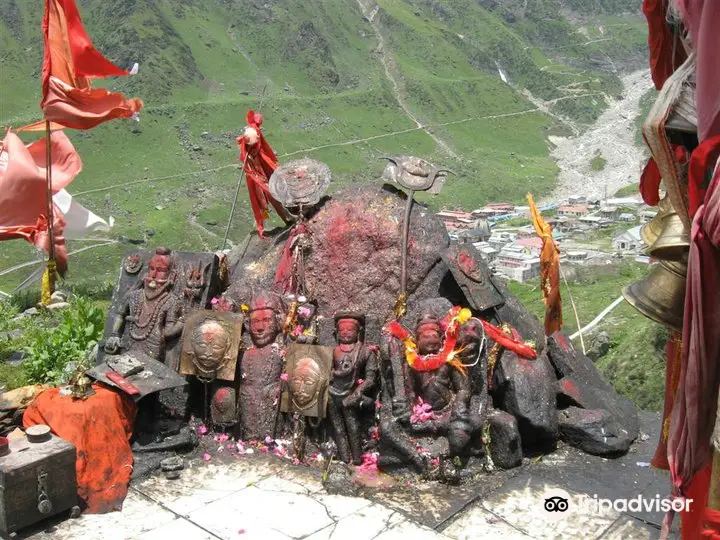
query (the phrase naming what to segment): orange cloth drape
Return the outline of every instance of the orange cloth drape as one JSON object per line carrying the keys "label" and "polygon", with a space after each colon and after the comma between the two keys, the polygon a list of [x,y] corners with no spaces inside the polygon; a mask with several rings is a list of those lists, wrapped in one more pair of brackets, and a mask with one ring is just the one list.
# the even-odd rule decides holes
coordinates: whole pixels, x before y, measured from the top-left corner
{"label": "orange cloth drape", "polygon": [[534,229],[543,242],[542,250],[540,256],[541,286],[546,307],[545,324],[545,332],[548,337],[562,328],[562,308],[560,292],[560,271],[559,250],[552,236],[551,227],[545,222],[536,206],[532,194],[527,194],[531,217]]}
{"label": "orange cloth drape", "polygon": [[25,428],[38,424],[47,424],[54,434],[75,446],[77,451],[76,464],[78,495],[84,504],[86,513],[104,513],[121,509],[127,492],[133,465],[133,456],[129,442],[137,409],[136,405],[128,396],[96,383],[93,387],[96,393],[85,400],[74,400],[69,396],[61,396],[57,387],[41,393],[24,413],[23,424]]}
{"label": "orange cloth drape", "polygon": [[[40,139],[27,146],[12,132],[8,131],[2,145],[0,153],[0,241],[18,238],[22,238],[49,252],[50,246],[47,215],[46,150],[47,143],[45,138]],[[82,162],[73,145],[62,131],[51,133],[52,179],[52,194],[56,193],[67,186],[82,169]],[[58,271],[63,274],[67,266],[67,257],[65,243],[63,236],[64,221],[62,212],[55,207],[54,212],[55,248]]]}
{"label": "orange cloth drape", "polygon": [[[90,79],[103,77],[129,75],[129,72],[114,65],[96,50],[85,30],[74,0],[46,0],[42,27],[45,46],[42,74],[42,97],[41,104],[45,119],[67,127],[78,129],[88,129],[115,118],[130,118],[141,110],[143,102],[138,99],[128,99],[120,93],[113,93],[101,88],[91,89]],[[45,130],[44,121],[25,126],[24,130]]]}

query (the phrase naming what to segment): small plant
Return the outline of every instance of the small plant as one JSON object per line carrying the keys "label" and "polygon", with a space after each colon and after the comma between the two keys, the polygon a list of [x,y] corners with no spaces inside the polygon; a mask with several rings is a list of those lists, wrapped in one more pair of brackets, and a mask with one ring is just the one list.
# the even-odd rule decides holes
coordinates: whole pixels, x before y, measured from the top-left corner
{"label": "small plant", "polygon": [[67,369],[70,362],[82,362],[86,356],[87,351],[95,345],[102,334],[104,322],[104,312],[85,299],[77,298],[71,307],[64,311],[59,325],[55,328],[41,327],[36,328],[31,334],[28,346],[24,349],[29,358],[22,364],[29,383],[62,384],[68,376]]}
{"label": "small plant", "polygon": [[605,168],[607,161],[601,154],[597,154],[590,160],[590,166],[592,170],[597,172],[601,171]]}

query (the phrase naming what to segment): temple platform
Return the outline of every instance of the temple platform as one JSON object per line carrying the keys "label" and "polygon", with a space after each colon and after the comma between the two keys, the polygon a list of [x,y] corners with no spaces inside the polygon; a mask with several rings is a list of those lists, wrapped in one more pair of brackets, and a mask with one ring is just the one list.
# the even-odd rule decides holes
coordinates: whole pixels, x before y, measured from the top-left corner
{"label": "temple platform", "polygon": [[[21,531],[17,538],[76,540],[102,538],[106,540],[182,538],[196,540],[237,539],[285,540],[290,539],[316,540],[345,539],[388,540],[398,538],[429,539],[526,539],[531,538],[658,539],[663,515],[660,511],[587,511],[576,504],[580,496],[628,500],[642,496],[644,500],[667,497],[669,475],[647,467],[657,445],[660,414],[641,413],[641,435],[628,454],[615,460],[591,456],[564,444],[545,457],[526,458],[522,468],[488,473],[465,485],[453,487],[431,482],[397,482],[392,488],[363,491],[364,496],[354,497],[327,494],[322,485],[322,470],[293,465],[285,459],[269,455],[224,456],[216,453],[207,463],[199,457],[188,460],[180,479],[168,480],[160,473],[132,483],[122,512],[100,515],[84,515],[79,518],[44,524],[43,528]],[[563,489],[569,496],[569,506],[566,512],[548,512],[543,505],[550,489]],[[677,518],[672,536],[679,536]]]}

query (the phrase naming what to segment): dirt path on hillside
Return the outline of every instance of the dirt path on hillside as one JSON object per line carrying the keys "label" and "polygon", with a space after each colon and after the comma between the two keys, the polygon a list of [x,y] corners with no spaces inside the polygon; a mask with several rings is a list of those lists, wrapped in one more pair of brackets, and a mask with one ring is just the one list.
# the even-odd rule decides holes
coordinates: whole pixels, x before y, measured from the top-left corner
{"label": "dirt path on hillside", "polygon": [[[649,70],[642,70],[621,77],[625,88],[622,100],[612,101],[609,107],[588,130],[576,137],[550,137],[550,142],[556,146],[551,152],[551,157],[556,161],[560,171],[556,188],[543,202],[562,200],[570,196],[585,196],[591,199],[595,198],[612,197],[617,190],[627,185],[639,182],[640,176],[645,159],[645,149],[636,143],[636,126],[635,121],[640,111],[640,99],[652,86]],[[591,160],[598,155],[606,160],[603,170],[597,171],[591,169]]]}
{"label": "dirt path on hillside", "polygon": [[437,145],[447,154],[453,158],[458,159],[459,157],[452,149],[449,144],[433,133],[425,126],[418,119],[413,113],[405,99],[403,90],[401,90],[402,82],[393,58],[387,47],[378,19],[374,16],[377,14],[376,5],[372,9],[368,9],[367,3],[362,0],[357,0],[358,5],[366,19],[372,27],[378,41],[377,51],[380,56],[380,61],[384,69],[385,75],[388,80],[391,84],[393,94],[398,104],[405,114],[409,118],[421,129],[434,140]]}

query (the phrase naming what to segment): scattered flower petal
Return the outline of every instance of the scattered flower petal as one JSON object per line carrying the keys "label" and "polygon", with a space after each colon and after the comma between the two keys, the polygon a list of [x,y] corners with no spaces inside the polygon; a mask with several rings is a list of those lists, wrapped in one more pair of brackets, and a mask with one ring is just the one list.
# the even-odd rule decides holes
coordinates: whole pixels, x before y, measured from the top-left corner
{"label": "scattered flower petal", "polygon": [[289,381],[289,374],[285,373],[282,373],[280,377],[281,380],[286,382]]}
{"label": "scattered flower petal", "polygon": [[205,452],[202,457],[202,458],[205,462],[209,462],[211,459],[211,455],[207,452]]}

